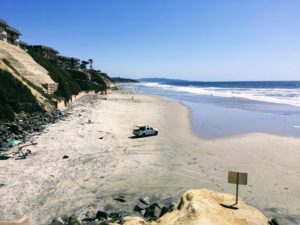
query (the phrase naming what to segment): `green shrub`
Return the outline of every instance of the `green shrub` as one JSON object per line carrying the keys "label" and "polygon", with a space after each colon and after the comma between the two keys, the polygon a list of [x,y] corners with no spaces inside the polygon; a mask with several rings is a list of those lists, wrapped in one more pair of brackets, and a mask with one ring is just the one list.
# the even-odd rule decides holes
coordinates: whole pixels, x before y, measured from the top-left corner
{"label": "green shrub", "polygon": [[89,80],[88,73],[76,70],[65,69],[57,65],[56,61],[52,60],[48,60],[44,58],[38,53],[31,50],[29,53],[37,63],[38,63],[42,66],[48,71],[50,76],[53,80],[59,84],[58,90],[54,95],[65,98],[67,100],[73,95],[77,94],[81,91],[87,91],[94,90],[97,92],[107,89],[107,85],[106,84],[100,75],[102,74],[98,72],[93,70],[88,71],[90,72],[91,80]]}
{"label": "green shrub", "polygon": [[8,122],[10,121],[14,121],[15,119],[15,114],[12,108],[8,105],[0,105],[0,121]]}
{"label": "green shrub", "polygon": [[0,69],[0,92],[1,120],[10,120],[10,121],[14,119],[14,113],[18,113],[22,111],[27,112],[41,111],[42,109],[38,104],[35,98],[32,94],[30,90],[21,82],[15,78],[8,72]]}
{"label": "green shrub", "polygon": [[80,88],[78,84],[74,81],[70,73],[59,66],[55,63],[55,61],[48,60],[42,57],[39,53],[32,51],[28,51],[28,52],[33,58],[36,62],[42,66],[48,71],[50,76],[55,82],[59,84],[58,90],[55,94],[58,96],[65,97],[63,98],[69,99],[72,95],[77,94],[80,92]]}

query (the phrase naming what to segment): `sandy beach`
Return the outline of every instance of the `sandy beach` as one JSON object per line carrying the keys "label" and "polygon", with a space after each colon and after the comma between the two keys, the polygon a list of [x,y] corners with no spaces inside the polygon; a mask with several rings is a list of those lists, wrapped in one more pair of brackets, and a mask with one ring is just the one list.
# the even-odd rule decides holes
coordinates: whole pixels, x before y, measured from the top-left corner
{"label": "sandy beach", "polygon": [[[64,214],[82,215],[89,210],[125,210],[132,207],[140,196],[149,196],[153,201],[174,197],[175,203],[182,193],[189,189],[207,188],[218,191],[235,194],[235,186],[227,183],[227,174],[230,169],[248,173],[248,186],[240,186],[240,196],[247,203],[259,209],[267,216],[280,218],[288,224],[300,224],[300,139],[257,133],[220,139],[204,140],[194,135],[191,127],[188,108],[176,102],[149,95],[119,94],[115,93],[107,96],[86,96],[73,103],[66,112],[70,115],[64,119],[47,127],[42,134],[36,136],[32,139],[37,145],[27,147],[34,153],[26,160],[12,160],[0,161],[0,220],[17,219],[26,213],[33,225],[43,225],[51,222],[52,218]],[[134,139],[131,134],[133,126],[141,124],[151,125],[159,130],[159,136]],[[127,201],[123,203],[114,201],[113,196],[123,195]],[[64,154],[70,157],[63,160]]]}

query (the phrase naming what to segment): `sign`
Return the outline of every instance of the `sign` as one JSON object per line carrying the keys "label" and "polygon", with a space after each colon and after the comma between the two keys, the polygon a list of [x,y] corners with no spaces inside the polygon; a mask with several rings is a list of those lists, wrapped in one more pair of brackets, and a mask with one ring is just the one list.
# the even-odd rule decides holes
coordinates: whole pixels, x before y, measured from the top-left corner
{"label": "sign", "polygon": [[247,173],[236,172],[230,171],[228,173],[228,183],[235,184],[247,185]]}
{"label": "sign", "polygon": [[247,173],[236,172],[234,171],[229,171],[228,174],[228,183],[235,184],[236,184],[236,201],[234,205],[237,205],[238,203],[238,198],[239,184],[243,185],[247,185]]}

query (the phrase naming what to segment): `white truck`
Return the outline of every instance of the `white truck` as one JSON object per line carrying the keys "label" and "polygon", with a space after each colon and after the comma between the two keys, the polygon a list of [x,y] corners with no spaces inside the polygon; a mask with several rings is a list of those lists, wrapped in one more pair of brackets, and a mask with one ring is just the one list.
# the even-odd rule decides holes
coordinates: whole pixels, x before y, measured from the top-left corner
{"label": "white truck", "polygon": [[158,135],[158,130],[149,126],[134,126],[133,130],[133,134],[137,137],[141,137],[148,136]]}

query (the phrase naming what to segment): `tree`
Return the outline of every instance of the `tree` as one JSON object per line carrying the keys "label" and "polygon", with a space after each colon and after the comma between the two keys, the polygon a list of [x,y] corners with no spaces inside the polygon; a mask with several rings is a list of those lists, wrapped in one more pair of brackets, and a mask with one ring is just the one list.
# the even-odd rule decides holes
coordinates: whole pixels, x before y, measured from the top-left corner
{"label": "tree", "polygon": [[80,68],[82,69],[86,69],[87,64],[89,64],[89,62],[83,60],[81,63]]}
{"label": "tree", "polygon": [[88,59],[90,66],[91,71],[93,68],[92,63],[93,65],[93,60],[92,59]]}

